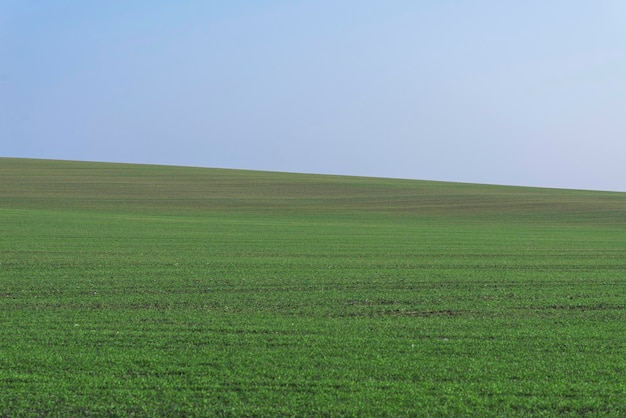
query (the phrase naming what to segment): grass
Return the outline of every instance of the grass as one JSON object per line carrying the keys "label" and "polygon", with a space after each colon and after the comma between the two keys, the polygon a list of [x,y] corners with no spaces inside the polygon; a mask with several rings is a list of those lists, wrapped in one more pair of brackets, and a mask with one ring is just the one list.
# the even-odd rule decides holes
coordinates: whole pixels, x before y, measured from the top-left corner
{"label": "grass", "polygon": [[173,167],[15,159],[0,160],[0,416],[625,416],[626,388],[626,194],[365,178]]}

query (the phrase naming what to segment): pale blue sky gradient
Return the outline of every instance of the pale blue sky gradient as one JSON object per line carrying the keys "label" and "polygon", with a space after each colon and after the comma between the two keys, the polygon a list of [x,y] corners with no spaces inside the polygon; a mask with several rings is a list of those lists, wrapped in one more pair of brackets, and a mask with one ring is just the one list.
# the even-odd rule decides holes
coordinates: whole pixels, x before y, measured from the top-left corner
{"label": "pale blue sky gradient", "polygon": [[0,5],[0,156],[166,164],[553,187],[626,191],[626,3],[622,0],[526,1],[522,2],[443,0],[188,1],[4,0]]}

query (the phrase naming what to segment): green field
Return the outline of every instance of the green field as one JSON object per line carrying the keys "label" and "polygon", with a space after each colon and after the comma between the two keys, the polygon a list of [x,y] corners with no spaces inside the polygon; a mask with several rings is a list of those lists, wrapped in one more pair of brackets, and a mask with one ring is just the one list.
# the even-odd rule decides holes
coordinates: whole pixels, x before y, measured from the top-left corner
{"label": "green field", "polygon": [[0,159],[0,416],[626,416],[626,194],[401,180],[174,167],[16,159]]}

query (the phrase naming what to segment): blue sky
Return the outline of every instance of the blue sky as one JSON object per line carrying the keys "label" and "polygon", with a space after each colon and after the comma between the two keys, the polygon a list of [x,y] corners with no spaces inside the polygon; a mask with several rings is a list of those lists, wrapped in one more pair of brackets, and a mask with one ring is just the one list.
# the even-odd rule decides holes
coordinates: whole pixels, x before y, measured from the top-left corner
{"label": "blue sky", "polygon": [[0,156],[147,163],[406,178],[533,186],[626,191],[626,3],[621,0],[512,2],[447,0],[331,1],[188,1],[4,0],[0,6]]}

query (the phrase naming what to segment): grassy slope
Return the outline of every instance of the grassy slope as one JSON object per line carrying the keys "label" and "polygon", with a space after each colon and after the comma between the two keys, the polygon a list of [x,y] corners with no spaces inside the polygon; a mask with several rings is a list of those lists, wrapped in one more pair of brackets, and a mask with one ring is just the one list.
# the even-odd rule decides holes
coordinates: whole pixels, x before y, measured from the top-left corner
{"label": "grassy slope", "polygon": [[454,415],[625,415],[626,331],[626,194],[210,169],[14,159],[0,159],[0,348],[0,415],[162,415],[171,413],[257,415],[295,414]]}

